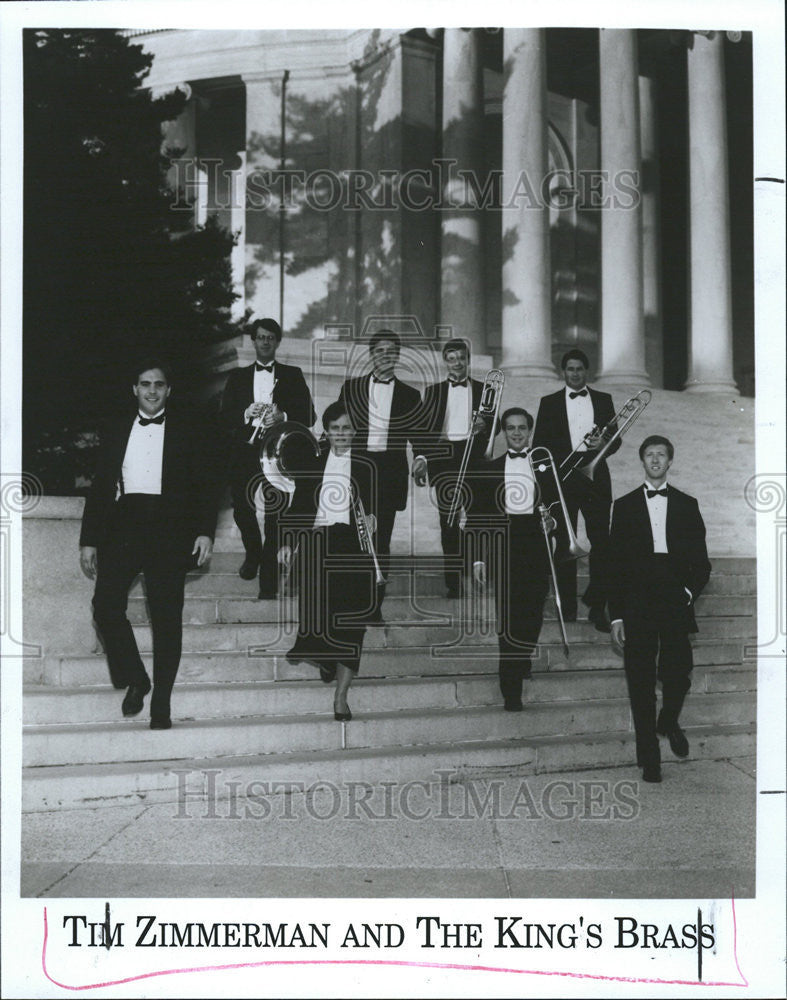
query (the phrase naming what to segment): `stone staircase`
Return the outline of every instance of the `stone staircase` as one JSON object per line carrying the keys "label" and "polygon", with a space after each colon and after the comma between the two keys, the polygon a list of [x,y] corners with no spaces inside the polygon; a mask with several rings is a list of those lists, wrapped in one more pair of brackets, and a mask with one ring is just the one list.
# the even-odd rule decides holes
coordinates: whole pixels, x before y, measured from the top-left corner
{"label": "stone staircase", "polygon": [[[218,799],[256,782],[312,784],[316,782],[435,780],[438,771],[478,774],[508,769],[521,774],[616,765],[633,766],[633,735],[621,661],[612,653],[608,638],[583,621],[569,625],[570,659],[563,657],[553,601],[550,597],[532,682],[526,685],[524,714],[503,713],[498,688],[493,608],[488,600],[474,605],[445,601],[438,557],[395,555],[384,612],[389,628],[368,630],[360,676],[349,693],[354,719],[346,724],[333,721],[331,688],[321,684],[313,667],[292,667],[283,659],[298,626],[293,602],[257,602],[254,583],[241,582],[236,571],[240,558],[229,537],[206,571],[192,573],[187,580],[183,656],[173,698],[173,730],[151,733],[145,715],[124,720],[119,712],[122,693],[110,688],[104,655],[56,656],[25,662],[23,761],[23,809],[32,811],[109,802],[165,801],[204,794],[209,782]],[[755,752],[756,664],[747,649],[755,643],[755,568],[753,558],[713,558],[713,576],[697,607],[700,632],[695,642],[693,686],[682,717],[695,758],[735,757]],[[151,649],[144,595],[137,581],[128,608],[142,651]]]}

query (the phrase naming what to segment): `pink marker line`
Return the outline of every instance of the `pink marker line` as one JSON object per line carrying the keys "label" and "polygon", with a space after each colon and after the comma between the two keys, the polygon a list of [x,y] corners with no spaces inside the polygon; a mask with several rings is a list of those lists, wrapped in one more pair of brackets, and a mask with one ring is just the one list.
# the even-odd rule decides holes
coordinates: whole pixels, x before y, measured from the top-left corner
{"label": "pink marker line", "polygon": [[748,987],[748,983],[740,968],[737,953],[737,928],[734,897],[732,899],[734,961],[741,978],[741,982],[681,980],[616,976],[555,970],[551,971],[438,962],[419,961],[354,959],[338,960],[323,959],[305,960],[273,960],[254,962],[177,968],[148,972],[120,979],[80,985],[74,985],[61,982],[50,975],[46,965],[48,936],[47,910],[44,906],[44,932],[42,952],[42,970],[46,978],[55,985],[64,989],[74,991],[97,989],[164,976],[278,966],[381,966],[473,972],[484,972],[556,977],[639,984],[678,985],[700,987]]}

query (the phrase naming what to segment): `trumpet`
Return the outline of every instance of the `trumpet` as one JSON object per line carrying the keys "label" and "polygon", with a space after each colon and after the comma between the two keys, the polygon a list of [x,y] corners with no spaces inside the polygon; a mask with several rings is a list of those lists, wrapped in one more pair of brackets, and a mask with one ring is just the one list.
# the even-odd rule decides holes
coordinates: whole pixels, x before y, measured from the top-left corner
{"label": "trumpet", "polygon": [[486,374],[478,407],[473,413],[470,428],[456,480],[447,517],[447,524],[452,527],[461,507],[462,489],[470,458],[473,441],[473,426],[479,416],[492,416],[492,426],[490,432],[490,438],[484,453],[484,459],[491,460],[495,435],[505,379],[503,370],[493,369]]}
{"label": "trumpet", "polygon": [[271,391],[271,401],[263,405],[262,411],[258,418],[254,419],[259,422],[255,424],[252,433],[247,443],[252,445],[258,443],[261,439],[266,430],[264,423],[266,417],[272,411],[274,404],[272,400],[272,396],[278,380],[275,379]]}
{"label": "trumpet", "polygon": [[385,584],[386,580],[382,573],[369,528],[363,503],[353,487],[351,489],[350,501],[361,550],[371,557],[374,565],[375,573],[375,581],[377,585]]}
{"label": "trumpet", "polygon": [[537,473],[551,472],[557,492],[558,500],[549,505],[539,504],[538,509],[545,540],[552,579],[556,605],[563,643],[564,653],[568,659],[569,650],[556,572],[555,562],[549,535],[555,522],[549,510],[556,503],[560,504],[569,540],[569,558],[581,558],[590,552],[580,546],[572,526],[561,485],[557,466],[549,449],[540,445],[530,450],[528,460],[534,480]]}
{"label": "trumpet", "polygon": [[[652,392],[648,389],[642,389],[624,403],[612,419],[601,430],[596,426],[585,436],[579,446],[566,457],[560,467],[563,483],[576,469],[592,480],[600,462],[604,461],[611,447],[633,424],[652,400]],[[600,433],[605,442],[589,463],[583,465],[583,460],[587,455],[588,440]]]}

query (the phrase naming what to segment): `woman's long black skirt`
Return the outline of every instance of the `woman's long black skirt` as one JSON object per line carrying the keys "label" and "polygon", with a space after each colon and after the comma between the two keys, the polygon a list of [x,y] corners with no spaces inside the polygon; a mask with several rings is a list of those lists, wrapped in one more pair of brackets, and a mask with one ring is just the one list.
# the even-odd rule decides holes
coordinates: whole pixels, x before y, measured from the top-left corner
{"label": "woman's long black skirt", "polygon": [[361,622],[373,611],[375,589],[373,564],[369,556],[361,551],[355,525],[335,524],[301,533],[298,552],[299,598],[299,628],[295,643],[287,655],[287,660],[292,663],[307,661],[318,667],[329,668],[341,664],[358,673],[366,626]]}

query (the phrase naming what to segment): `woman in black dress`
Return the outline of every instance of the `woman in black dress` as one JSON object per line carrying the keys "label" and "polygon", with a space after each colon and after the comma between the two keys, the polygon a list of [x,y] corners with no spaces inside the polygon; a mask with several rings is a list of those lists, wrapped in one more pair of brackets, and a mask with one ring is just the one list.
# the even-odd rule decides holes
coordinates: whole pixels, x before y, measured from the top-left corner
{"label": "woman in black dress", "polygon": [[[335,680],[334,715],[337,721],[349,721],[352,717],[347,701],[347,693],[353,678],[358,671],[365,632],[363,621],[372,611],[375,588],[374,566],[371,557],[362,549],[354,506],[358,499],[368,510],[371,479],[369,469],[361,458],[352,454],[352,440],[355,432],[343,404],[333,402],[323,413],[323,422],[326,438],[319,457],[310,457],[293,476],[296,485],[291,505],[280,520],[281,542],[278,561],[288,568],[297,556],[299,573],[299,627],[296,641],[286,657],[289,663],[308,662],[317,667],[324,682]],[[370,538],[374,528],[374,518],[368,516],[366,525]]]}

